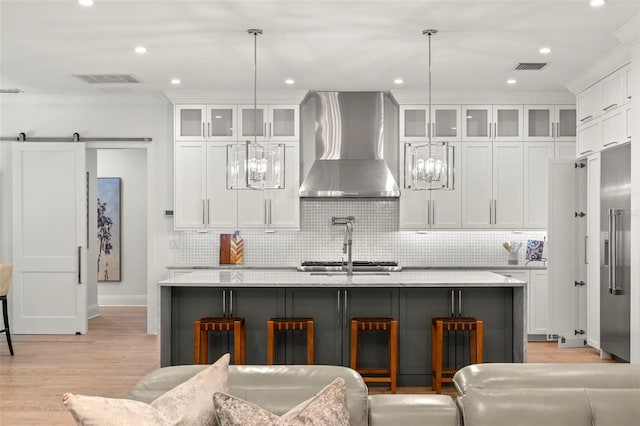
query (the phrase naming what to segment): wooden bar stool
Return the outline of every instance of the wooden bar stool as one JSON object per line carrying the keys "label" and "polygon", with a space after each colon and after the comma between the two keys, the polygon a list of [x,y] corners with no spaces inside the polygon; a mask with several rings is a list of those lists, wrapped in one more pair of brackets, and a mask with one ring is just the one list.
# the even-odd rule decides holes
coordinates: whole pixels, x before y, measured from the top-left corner
{"label": "wooden bar stool", "polygon": [[234,364],[241,365],[245,363],[245,319],[241,317],[234,318],[212,317],[205,317],[198,320],[194,321],[194,364],[208,364],[208,332],[233,332],[234,350]]}
{"label": "wooden bar stool", "polygon": [[[433,317],[431,329],[432,387],[436,393],[441,393],[441,389],[442,383],[452,383],[456,369],[443,369],[443,339],[444,331],[469,331],[470,364],[482,363],[483,343],[483,321],[470,317]],[[451,377],[442,377],[446,375]]]}
{"label": "wooden bar stool", "polygon": [[[397,321],[389,317],[375,317],[371,318],[351,318],[350,367],[358,372],[362,375],[365,382],[389,383],[391,393],[396,393],[397,373]],[[388,332],[388,368],[384,369],[357,369],[357,343],[359,331],[384,331]]]}
{"label": "wooden bar stool", "polygon": [[314,322],[312,318],[272,318],[267,321],[267,365],[272,365],[274,358],[274,331],[306,330],[307,340],[307,365],[313,365],[314,339]]}
{"label": "wooden bar stool", "polygon": [[13,356],[14,352],[12,344],[9,324],[8,315],[7,295],[9,291],[10,287],[13,265],[11,264],[6,264],[2,263],[0,266],[0,300],[2,305],[4,329],[0,331],[0,333],[5,333],[10,355]]}

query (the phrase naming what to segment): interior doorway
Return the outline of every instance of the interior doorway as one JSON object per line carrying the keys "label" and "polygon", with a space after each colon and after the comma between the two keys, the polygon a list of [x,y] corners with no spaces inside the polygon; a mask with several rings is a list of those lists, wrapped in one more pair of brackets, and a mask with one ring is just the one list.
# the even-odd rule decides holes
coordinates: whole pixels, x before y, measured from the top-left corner
{"label": "interior doorway", "polygon": [[147,149],[129,148],[87,148],[87,168],[89,175],[89,231],[90,237],[88,255],[88,318],[100,315],[100,306],[147,306]]}

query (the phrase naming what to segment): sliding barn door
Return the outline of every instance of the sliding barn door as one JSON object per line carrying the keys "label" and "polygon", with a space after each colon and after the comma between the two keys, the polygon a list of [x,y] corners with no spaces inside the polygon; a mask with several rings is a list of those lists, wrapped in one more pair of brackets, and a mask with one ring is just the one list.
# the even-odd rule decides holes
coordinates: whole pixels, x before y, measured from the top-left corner
{"label": "sliding barn door", "polygon": [[13,252],[14,274],[11,292],[12,300],[13,332],[17,334],[64,334],[87,333],[87,286],[86,277],[87,213],[85,162],[85,145],[81,143],[36,143],[14,142],[12,149]]}

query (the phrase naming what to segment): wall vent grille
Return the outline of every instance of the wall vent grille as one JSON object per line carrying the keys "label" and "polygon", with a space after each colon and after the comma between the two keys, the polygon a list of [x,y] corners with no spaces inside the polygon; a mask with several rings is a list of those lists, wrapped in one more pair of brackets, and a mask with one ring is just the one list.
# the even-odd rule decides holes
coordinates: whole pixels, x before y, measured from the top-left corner
{"label": "wall vent grille", "polygon": [[548,63],[518,63],[515,68],[515,70],[540,70],[544,68],[547,64]]}
{"label": "wall vent grille", "polygon": [[142,83],[139,79],[134,76],[130,74],[88,74],[86,75],[73,75],[76,77],[90,84],[129,84]]}

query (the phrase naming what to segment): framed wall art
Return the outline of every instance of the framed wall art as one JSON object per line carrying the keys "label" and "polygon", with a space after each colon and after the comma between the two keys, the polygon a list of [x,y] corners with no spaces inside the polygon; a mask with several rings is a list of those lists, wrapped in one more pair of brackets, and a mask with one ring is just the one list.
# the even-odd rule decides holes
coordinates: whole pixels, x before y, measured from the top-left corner
{"label": "framed wall art", "polygon": [[97,228],[98,246],[99,250],[97,266],[98,282],[113,281],[121,281],[121,178],[97,178]]}

